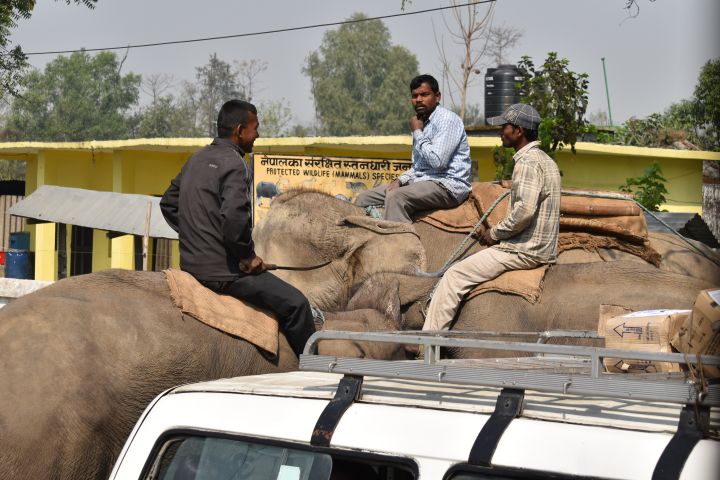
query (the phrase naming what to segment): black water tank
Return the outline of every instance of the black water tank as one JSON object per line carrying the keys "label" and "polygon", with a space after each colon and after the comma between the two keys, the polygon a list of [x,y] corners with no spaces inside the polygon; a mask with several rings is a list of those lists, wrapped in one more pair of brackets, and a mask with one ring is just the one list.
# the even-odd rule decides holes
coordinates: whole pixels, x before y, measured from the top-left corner
{"label": "black water tank", "polygon": [[485,78],[485,119],[500,115],[511,105],[519,102],[521,96],[515,85],[524,81],[521,71],[511,64],[504,64],[496,68],[488,68]]}

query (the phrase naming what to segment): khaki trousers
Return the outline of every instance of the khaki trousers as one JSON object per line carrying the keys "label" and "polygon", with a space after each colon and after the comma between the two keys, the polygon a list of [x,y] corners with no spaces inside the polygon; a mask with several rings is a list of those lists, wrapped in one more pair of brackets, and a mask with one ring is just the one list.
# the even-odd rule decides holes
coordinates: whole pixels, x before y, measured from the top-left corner
{"label": "khaki trousers", "polygon": [[477,285],[495,278],[506,271],[513,270],[529,269],[537,267],[539,263],[523,254],[504,251],[491,247],[474,254],[453,265],[442,277],[432,298],[422,330],[439,330],[448,329],[464,296]]}
{"label": "khaki trousers", "polygon": [[458,200],[438,183],[429,180],[422,181],[399,187],[386,193],[387,184],[360,193],[356,199],[355,204],[362,207],[373,206],[385,206],[384,219],[394,221],[406,223],[412,223],[412,215],[416,212],[426,210],[448,209],[458,206]]}

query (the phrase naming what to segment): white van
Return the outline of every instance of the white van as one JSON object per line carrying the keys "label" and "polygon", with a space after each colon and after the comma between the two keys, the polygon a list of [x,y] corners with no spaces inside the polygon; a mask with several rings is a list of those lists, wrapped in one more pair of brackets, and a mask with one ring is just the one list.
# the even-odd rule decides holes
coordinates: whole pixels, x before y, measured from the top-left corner
{"label": "white van", "polygon": [[[720,441],[718,435],[719,385],[698,382],[677,374],[631,375],[602,373],[602,358],[617,356],[619,351],[586,347],[471,339],[454,334],[317,332],[309,342],[298,372],[234,378],[182,386],[163,393],[149,405],[129,437],[110,478],[174,480],[237,479],[309,480],[510,479],[544,478],[565,479],[605,478],[622,479],[720,479]],[[388,361],[330,357],[314,354],[318,341],[344,338],[425,345],[425,361]],[[474,360],[437,360],[439,347],[476,348],[533,352],[533,357]],[[684,363],[683,355],[622,351],[622,357]],[[720,357],[703,357],[704,364],[720,364]]]}

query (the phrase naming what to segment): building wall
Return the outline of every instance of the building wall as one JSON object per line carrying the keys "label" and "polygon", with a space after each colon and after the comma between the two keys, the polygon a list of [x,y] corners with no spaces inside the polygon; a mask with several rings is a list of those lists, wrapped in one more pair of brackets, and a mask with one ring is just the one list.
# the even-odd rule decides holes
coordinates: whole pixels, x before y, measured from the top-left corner
{"label": "building wall", "polygon": [[[161,195],[192,153],[209,143],[209,139],[153,139],[143,140],[67,143],[0,143],[0,158],[26,160],[26,195],[45,184],[136,194]],[[581,143],[576,146],[577,155],[565,150],[557,154],[557,161],[563,173],[563,186],[584,189],[616,190],[629,177],[638,176],[655,160],[659,162],[667,180],[668,202],[662,208],[671,211],[701,212],[702,160],[720,160],[720,153],[694,152]],[[317,155],[364,158],[409,158],[411,151],[411,136],[380,137],[302,138],[258,139],[254,149],[259,153]],[[134,239],[129,235],[108,239],[106,232],[96,231],[93,238],[93,272],[109,268],[134,268]],[[54,224],[28,225],[31,236],[31,248],[36,254],[36,280],[54,280],[57,276],[57,256]],[[477,163],[479,179],[485,181],[493,180],[495,168],[492,159],[492,148],[500,144],[498,138],[470,137],[471,157]],[[175,244],[172,249],[173,265],[178,266],[178,250]]]}

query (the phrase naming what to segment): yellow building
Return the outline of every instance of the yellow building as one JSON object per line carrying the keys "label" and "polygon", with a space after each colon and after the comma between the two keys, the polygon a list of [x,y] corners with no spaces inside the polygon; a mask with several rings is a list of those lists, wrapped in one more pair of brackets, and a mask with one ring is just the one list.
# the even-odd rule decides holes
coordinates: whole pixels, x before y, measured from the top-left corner
{"label": "yellow building", "polygon": [[[54,185],[103,191],[157,196],[162,194],[188,157],[195,151],[208,144],[210,139],[144,139],[117,141],[58,143],[25,142],[19,143],[0,143],[0,159],[26,161],[26,195],[43,185]],[[654,160],[659,163],[667,180],[668,202],[661,208],[677,212],[701,212],[702,160],[720,160],[720,153],[617,146],[578,142],[575,156],[569,150],[557,153],[557,160],[563,173],[563,186],[586,189],[616,190],[628,177],[639,176]],[[137,238],[130,235],[112,236],[101,230],[89,231],[52,223],[42,223],[28,227],[31,233],[31,249],[35,254],[35,278],[39,280],[54,280],[64,271],[69,275],[112,268],[137,268]],[[255,143],[256,153],[390,159],[409,158],[411,150],[411,136],[374,137],[260,138]],[[499,144],[498,138],[470,137],[471,157],[477,163],[479,180],[486,181],[493,180],[495,170],[490,150]],[[58,247],[65,244],[69,246],[68,251],[87,248],[85,261],[79,260]],[[172,264],[177,264],[177,246],[172,249]]]}

